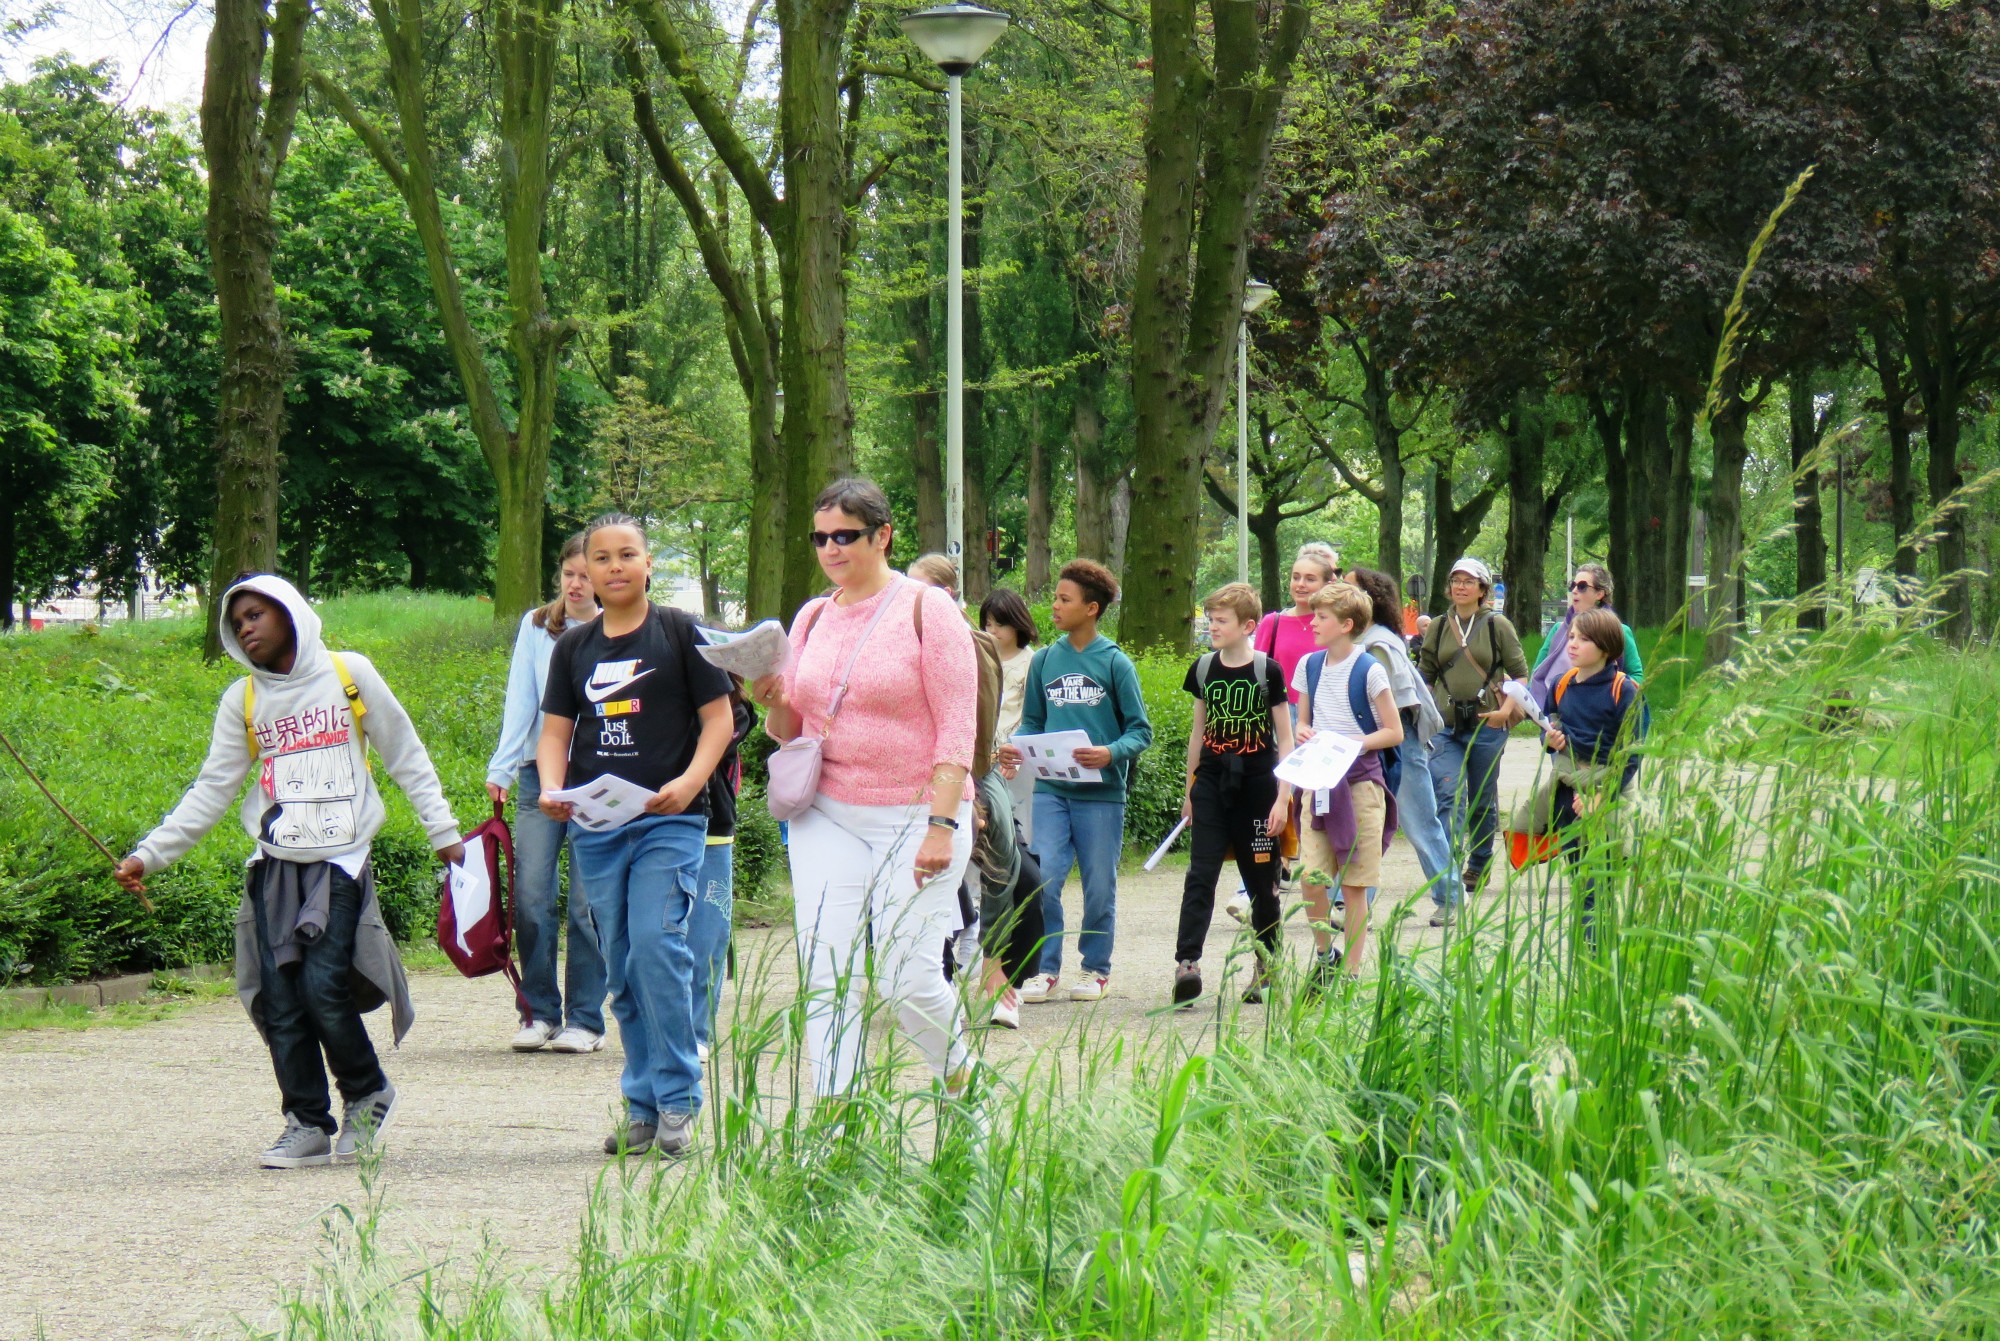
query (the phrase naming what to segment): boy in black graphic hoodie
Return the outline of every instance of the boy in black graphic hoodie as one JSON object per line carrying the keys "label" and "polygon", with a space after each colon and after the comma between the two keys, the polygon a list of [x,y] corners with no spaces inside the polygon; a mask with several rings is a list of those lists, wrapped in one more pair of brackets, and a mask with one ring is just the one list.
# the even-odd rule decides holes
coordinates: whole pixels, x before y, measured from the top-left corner
{"label": "boy in black graphic hoodie", "polygon": [[[127,890],[141,891],[144,877],[177,861],[208,833],[254,773],[256,784],[241,801],[240,820],[257,842],[237,916],[236,973],[239,996],[270,1049],[287,1123],[277,1142],[258,1157],[263,1168],[292,1168],[352,1161],[381,1134],[395,1109],[397,1093],[384,1074],[360,1015],[389,1002],[398,1044],[414,1020],[399,958],[380,916],[369,854],[385,810],[366,758],[370,742],[414,806],[439,857],[457,864],[465,852],[433,767],[403,708],[365,656],[326,650],[317,615],[293,585],[273,575],[249,575],[236,580],[222,600],[222,643],[250,673],[223,692],[203,770],[176,807],[117,868],[116,878]],[[335,1129],[326,1077],[329,1067],[341,1091],[345,1120]]]}

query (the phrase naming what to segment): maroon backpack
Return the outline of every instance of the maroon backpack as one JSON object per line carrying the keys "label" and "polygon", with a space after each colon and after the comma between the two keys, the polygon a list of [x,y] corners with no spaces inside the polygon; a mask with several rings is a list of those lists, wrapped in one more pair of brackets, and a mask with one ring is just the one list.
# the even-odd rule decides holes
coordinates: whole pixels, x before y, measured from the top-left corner
{"label": "maroon backpack", "polygon": [[[463,946],[451,893],[448,869],[441,886],[436,932],[437,945],[464,977],[475,978],[501,972],[513,986],[523,1022],[533,1023],[532,1013],[522,992],[519,973],[511,954],[513,923],[511,879],[515,864],[511,832],[505,821],[501,803],[495,801],[493,817],[464,835],[465,844],[481,838],[487,877],[494,897],[486,910],[472,926],[463,929]],[[502,856],[505,860],[503,881]]]}

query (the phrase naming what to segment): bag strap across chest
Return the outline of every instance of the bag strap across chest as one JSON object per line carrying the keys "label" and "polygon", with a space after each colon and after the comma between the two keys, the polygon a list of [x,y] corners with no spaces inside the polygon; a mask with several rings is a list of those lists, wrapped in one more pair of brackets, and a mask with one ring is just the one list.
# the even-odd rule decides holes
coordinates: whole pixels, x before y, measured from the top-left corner
{"label": "bag strap across chest", "polygon": [[[366,758],[366,746],[363,719],[368,710],[341,654],[337,652],[329,652],[345,697],[349,703],[354,732]],[[254,676],[245,676],[244,681],[243,717],[250,757],[253,761],[259,756],[259,746],[254,723],[255,688]]]}

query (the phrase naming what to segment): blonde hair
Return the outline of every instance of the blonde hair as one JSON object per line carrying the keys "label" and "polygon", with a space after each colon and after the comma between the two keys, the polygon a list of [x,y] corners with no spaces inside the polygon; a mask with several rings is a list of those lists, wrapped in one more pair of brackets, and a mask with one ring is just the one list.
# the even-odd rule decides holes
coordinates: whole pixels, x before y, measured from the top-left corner
{"label": "blonde hair", "polygon": [[1373,602],[1366,592],[1344,580],[1327,584],[1312,596],[1308,605],[1315,613],[1323,611],[1351,622],[1350,636],[1358,637],[1371,623],[1373,615]]}
{"label": "blonde hair", "polygon": [[1295,556],[1294,563],[1301,561],[1313,562],[1321,567],[1324,580],[1332,580],[1338,576],[1339,568],[1338,553],[1328,544],[1316,541],[1306,543],[1300,547]]}
{"label": "blonde hair", "polygon": [[955,594],[958,589],[958,570],[952,560],[939,552],[920,556],[909,565],[908,576]]}
{"label": "blonde hair", "polygon": [[1205,613],[1217,610],[1227,610],[1247,625],[1255,624],[1261,617],[1262,611],[1260,599],[1254,589],[1246,583],[1232,582],[1221,587],[1206,597],[1201,605]]}
{"label": "blonde hair", "polygon": [[544,630],[554,637],[560,636],[568,623],[566,599],[561,589],[561,568],[572,559],[583,556],[587,547],[587,533],[579,532],[569,537],[560,551],[557,565],[558,591],[553,601],[535,610],[532,621],[535,628]]}

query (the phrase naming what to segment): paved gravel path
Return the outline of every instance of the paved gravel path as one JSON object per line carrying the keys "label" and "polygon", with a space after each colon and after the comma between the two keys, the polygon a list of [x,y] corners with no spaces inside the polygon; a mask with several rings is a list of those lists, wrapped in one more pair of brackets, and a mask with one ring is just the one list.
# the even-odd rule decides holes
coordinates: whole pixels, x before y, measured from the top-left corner
{"label": "paved gravel path", "polygon": [[[236,1002],[224,999],[142,1027],[24,1031],[0,1037],[0,1337],[80,1341],[240,1334],[242,1323],[270,1325],[281,1290],[309,1283],[329,1210],[360,1204],[365,1193],[353,1168],[261,1172],[251,1160],[280,1127],[267,1055]],[[563,1269],[576,1247],[579,1217],[605,1161],[596,1148],[615,1111],[620,1055],[614,1038],[603,1052],[583,1057],[510,1053],[511,999],[504,983],[426,971],[411,978],[419,1022],[401,1052],[384,1054],[402,1098],[381,1178],[380,1246],[432,1264],[477,1253],[483,1241],[504,1247],[519,1277]],[[1021,1034],[982,1029],[977,1036],[990,1061],[1008,1067],[1064,1036],[1084,1011],[1097,1032],[1168,1027],[1198,1034],[1204,1014],[1147,1017],[1166,1003],[1182,870],[1121,877],[1118,964],[1109,999],[1090,1007],[1063,1002],[1025,1008]],[[770,1004],[790,999],[789,932],[746,932],[740,953],[772,965]],[[1412,853],[1400,840],[1389,854],[1378,924],[1397,896],[1420,881]],[[1503,798],[1527,783],[1535,763],[1530,746],[1514,741],[1503,768]],[[1237,929],[1218,913],[1209,963]],[[1408,941],[1437,937],[1418,919],[1399,933]],[[381,1013],[368,1019],[382,1041]]]}

